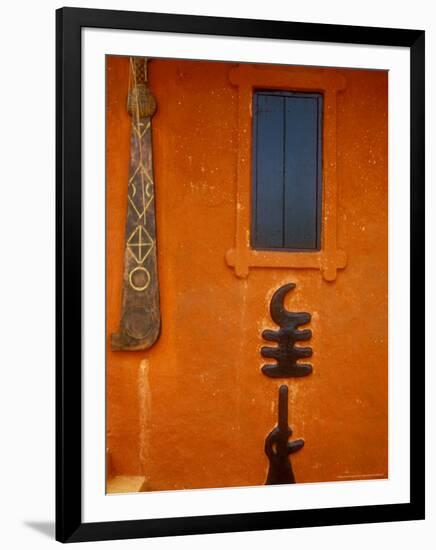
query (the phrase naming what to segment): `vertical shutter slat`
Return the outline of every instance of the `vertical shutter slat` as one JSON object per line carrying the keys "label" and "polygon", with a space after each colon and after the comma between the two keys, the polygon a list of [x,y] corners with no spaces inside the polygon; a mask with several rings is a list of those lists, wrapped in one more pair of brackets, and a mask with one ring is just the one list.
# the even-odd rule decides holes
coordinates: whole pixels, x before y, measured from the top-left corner
{"label": "vertical shutter slat", "polygon": [[254,175],[256,191],[255,196],[255,247],[283,247],[283,203],[284,199],[283,188],[284,154],[284,98],[278,96],[262,95],[257,95],[255,135],[255,152]]}
{"label": "vertical shutter slat", "polygon": [[318,177],[318,102],[316,97],[287,97],[285,105],[285,149],[284,192],[285,207],[284,224],[284,247],[292,249],[317,249],[317,229],[318,207],[317,203]]}

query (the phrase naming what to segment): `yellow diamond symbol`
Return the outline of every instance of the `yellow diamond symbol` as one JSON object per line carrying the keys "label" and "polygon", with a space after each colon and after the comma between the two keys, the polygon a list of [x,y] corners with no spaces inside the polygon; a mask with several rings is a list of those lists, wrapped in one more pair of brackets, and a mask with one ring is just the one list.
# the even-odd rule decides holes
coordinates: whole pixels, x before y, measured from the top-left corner
{"label": "yellow diamond symbol", "polygon": [[153,248],[154,242],[144,226],[138,225],[132,233],[127,241],[127,247],[130,252],[137,263],[142,264],[148,256]]}

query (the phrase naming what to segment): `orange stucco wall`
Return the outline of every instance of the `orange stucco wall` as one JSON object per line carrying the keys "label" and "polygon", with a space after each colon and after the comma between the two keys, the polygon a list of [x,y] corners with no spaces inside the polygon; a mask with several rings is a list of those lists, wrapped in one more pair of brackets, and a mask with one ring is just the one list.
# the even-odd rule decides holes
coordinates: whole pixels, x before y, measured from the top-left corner
{"label": "orange stucco wall", "polygon": [[[225,261],[226,251],[234,246],[237,163],[237,89],[228,81],[229,63],[153,59],[149,64],[149,81],[159,108],[153,119],[153,147],[156,193],[158,263],[161,298],[162,330],[160,338],[149,351],[111,352],[108,334],[117,331],[120,312],[129,153],[130,119],[125,109],[128,80],[128,57],[107,57],[107,443],[114,473],[146,476],[148,489],[155,490],[264,484],[268,465],[264,450],[265,437],[277,423],[278,386],[285,381],[289,386],[289,414],[294,438],[305,438],[305,447],[291,457],[297,483],[387,476],[387,371],[387,73],[374,71],[342,70],[347,87],[337,98],[337,204],[338,246],[347,253],[348,263],[333,282],[326,282],[317,269],[254,268],[246,279],[239,279]],[[261,330],[276,327],[269,317],[269,301],[274,290],[289,281],[298,284],[286,303],[288,310],[312,312],[313,375],[301,379],[273,380],[261,374]]]}

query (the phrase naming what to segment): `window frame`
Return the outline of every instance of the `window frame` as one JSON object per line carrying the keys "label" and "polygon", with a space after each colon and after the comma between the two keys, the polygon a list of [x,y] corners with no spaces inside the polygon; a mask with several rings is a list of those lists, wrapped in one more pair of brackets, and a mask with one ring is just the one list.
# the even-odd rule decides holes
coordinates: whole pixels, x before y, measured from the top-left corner
{"label": "window frame", "polygon": [[[346,252],[337,247],[337,192],[338,182],[336,166],[337,95],[346,89],[346,81],[339,69],[289,66],[270,66],[240,63],[229,70],[229,80],[238,90],[238,131],[236,198],[236,226],[234,247],[227,250],[225,258],[229,267],[233,268],[237,277],[247,278],[252,268],[318,269],[326,281],[334,281],[337,276],[337,270],[345,268],[347,260]],[[320,250],[300,251],[289,251],[281,249],[267,250],[258,250],[251,247],[251,214],[252,150],[253,95],[256,89],[281,90],[314,93],[322,93],[323,99],[322,155],[323,160],[322,181],[321,219],[322,229]]]}

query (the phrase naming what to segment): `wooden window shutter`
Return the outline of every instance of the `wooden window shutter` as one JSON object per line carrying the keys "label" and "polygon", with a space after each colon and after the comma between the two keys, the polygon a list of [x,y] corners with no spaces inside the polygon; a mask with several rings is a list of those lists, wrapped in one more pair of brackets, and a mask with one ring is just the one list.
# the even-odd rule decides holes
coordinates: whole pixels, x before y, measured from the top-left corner
{"label": "wooden window shutter", "polygon": [[251,243],[254,249],[276,249],[298,251],[320,250],[321,237],[322,125],[322,95],[314,93],[302,93],[267,91],[258,91],[254,93],[253,126],[253,184],[252,191],[253,201]]}

